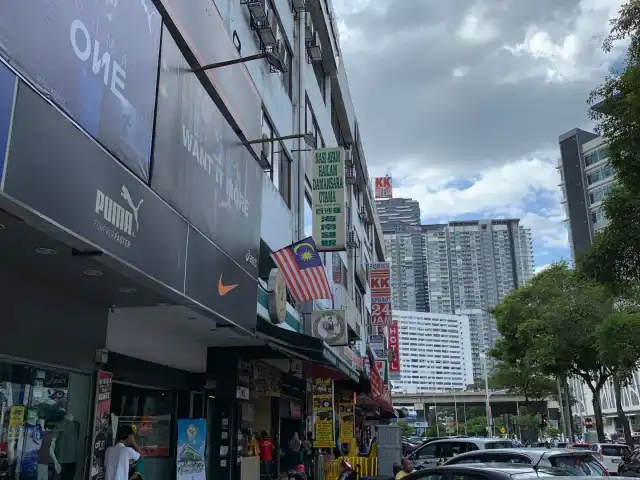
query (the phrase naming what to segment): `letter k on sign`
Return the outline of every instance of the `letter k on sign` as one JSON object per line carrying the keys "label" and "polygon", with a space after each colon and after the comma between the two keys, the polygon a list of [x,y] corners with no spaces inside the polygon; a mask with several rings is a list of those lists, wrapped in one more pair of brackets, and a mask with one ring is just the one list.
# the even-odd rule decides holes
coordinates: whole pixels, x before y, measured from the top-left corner
{"label": "letter k on sign", "polygon": [[222,273],[221,272],[219,279],[218,286],[218,292],[220,296],[224,296],[226,295],[233,290],[238,286],[238,284],[226,285],[223,284],[222,276],[223,277]]}

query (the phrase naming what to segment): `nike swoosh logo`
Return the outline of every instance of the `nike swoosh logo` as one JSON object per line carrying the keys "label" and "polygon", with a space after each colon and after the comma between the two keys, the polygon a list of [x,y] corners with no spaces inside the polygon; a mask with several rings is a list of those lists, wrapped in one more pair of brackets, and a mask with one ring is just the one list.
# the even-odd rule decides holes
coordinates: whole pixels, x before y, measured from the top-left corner
{"label": "nike swoosh logo", "polygon": [[222,277],[222,273],[221,273],[219,278],[218,287],[218,292],[220,296],[224,296],[226,295],[237,287],[238,287],[238,284],[226,285],[223,284]]}

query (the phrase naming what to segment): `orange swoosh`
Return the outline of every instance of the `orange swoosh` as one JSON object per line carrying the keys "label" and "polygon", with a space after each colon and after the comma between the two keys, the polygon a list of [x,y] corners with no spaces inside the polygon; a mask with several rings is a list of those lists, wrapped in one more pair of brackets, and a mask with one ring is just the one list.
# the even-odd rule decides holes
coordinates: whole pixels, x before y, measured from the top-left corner
{"label": "orange swoosh", "polygon": [[219,278],[218,287],[218,292],[220,296],[224,296],[226,295],[238,286],[238,284],[226,285],[223,284],[222,279],[222,273],[221,273]]}

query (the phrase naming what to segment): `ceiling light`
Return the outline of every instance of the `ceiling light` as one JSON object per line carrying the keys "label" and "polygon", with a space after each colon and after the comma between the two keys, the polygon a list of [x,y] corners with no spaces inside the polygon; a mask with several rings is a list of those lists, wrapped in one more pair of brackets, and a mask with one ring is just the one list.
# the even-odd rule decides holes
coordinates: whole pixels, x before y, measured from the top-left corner
{"label": "ceiling light", "polygon": [[156,306],[163,307],[167,307],[171,305],[167,303],[166,303],[156,303]]}
{"label": "ceiling light", "polygon": [[195,320],[198,318],[191,316],[186,318],[189,320]]}
{"label": "ceiling light", "polygon": [[35,252],[42,255],[55,255],[58,253],[57,250],[45,247],[39,247],[35,249]]}
{"label": "ceiling light", "polygon": [[129,287],[123,287],[118,290],[122,293],[135,293],[137,290],[135,288]]}
{"label": "ceiling light", "polygon": [[98,270],[90,269],[86,269],[88,270],[84,270],[83,273],[88,276],[95,276],[93,277],[101,276],[103,275],[102,271]]}

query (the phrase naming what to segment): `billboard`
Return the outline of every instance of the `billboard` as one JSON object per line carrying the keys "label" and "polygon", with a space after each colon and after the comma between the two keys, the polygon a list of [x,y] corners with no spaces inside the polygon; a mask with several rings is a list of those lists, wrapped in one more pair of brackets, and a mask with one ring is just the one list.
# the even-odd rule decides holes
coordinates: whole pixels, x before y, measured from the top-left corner
{"label": "billboard", "polygon": [[161,28],[161,19],[151,0],[123,1],[86,0],[80,1],[58,0],[3,1],[0,19],[0,53],[37,88],[64,110],[83,128],[144,181],[148,181],[151,149]]}
{"label": "billboard", "polygon": [[24,82],[19,82],[3,189],[7,195],[40,213],[49,219],[169,287],[181,292],[184,288],[185,254],[187,243],[187,223],[141,181],[108,154]]}
{"label": "billboard", "polygon": [[389,369],[390,373],[396,373],[400,372],[400,360],[399,337],[399,330],[397,322],[393,322],[393,324],[388,327],[388,337],[389,363]]}
{"label": "billboard", "polygon": [[312,181],[313,238],[319,251],[341,251],[346,249],[345,159],[344,149],[339,147],[313,150]]}
{"label": "billboard", "polygon": [[257,277],[260,242],[262,187],[263,173],[247,148],[242,144],[196,76],[188,71],[188,65],[175,42],[165,27],[163,36],[159,82],[154,158],[151,187],[163,198],[252,276]]}
{"label": "billboard", "polygon": [[392,199],[392,180],[390,176],[386,176],[384,177],[378,177],[374,179],[375,185],[375,199]]}
{"label": "billboard", "polygon": [[370,276],[371,314],[371,325],[376,326],[391,325],[392,321],[391,296],[390,277],[390,264],[387,262],[370,263]]}

